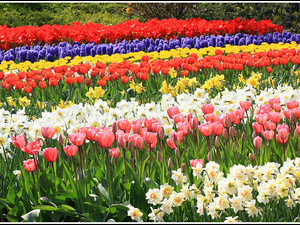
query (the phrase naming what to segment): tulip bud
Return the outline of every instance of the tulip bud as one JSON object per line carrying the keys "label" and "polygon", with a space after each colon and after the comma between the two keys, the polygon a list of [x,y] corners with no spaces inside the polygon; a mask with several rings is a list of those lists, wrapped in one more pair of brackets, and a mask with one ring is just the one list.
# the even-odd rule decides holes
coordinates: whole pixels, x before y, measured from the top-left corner
{"label": "tulip bud", "polygon": [[134,148],[131,152],[131,157],[134,158],[135,156],[135,150]]}
{"label": "tulip bud", "polygon": [[237,143],[235,142],[233,142],[232,146],[232,150],[235,151],[236,151],[237,147]]}
{"label": "tulip bud", "polygon": [[294,112],[292,110],[292,114],[290,118],[291,123],[296,120],[296,117]]}
{"label": "tulip bud", "polygon": [[114,121],[112,125],[112,130],[114,134],[116,134],[118,127],[117,128],[117,123]]}
{"label": "tulip bud", "polygon": [[128,150],[131,151],[134,149],[133,142],[133,141],[131,138],[128,142]]}
{"label": "tulip bud", "polygon": [[173,138],[173,141],[176,146],[178,146],[179,143],[176,133]]}
{"label": "tulip bud", "polygon": [[222,134],[224,139],[228,139],[229,137],[228,130],[226,129],[224,129]]}
{"label": "tulip bud", "polygon": [[180,158],[180,153],[178,149],[179,148],[175,148],[175,154],[176,158]]}
{"label": "tulip bud", "polygon": [[159,127],[158,132],[159,139],[163,140],[164,138],[164,128],[163,127]]}
{"label": "tulip bud", "polygon": [[192,117],[192,114],[190,113],[188,113],[186,117],[187,118],[187,122],[189,122]]}
{"label": "tulip bud", "polygon": [[234,127],[230,127],[229,130],[229,137],[233,137],[235,134],[235,128]]}
{"label": "tulip bud", "polygon": [[184,172],[186,172],[186,165],[187,164],[183,163],[181,165],[181,170]]}
{"label": "tulip bud", "polygon": [[198,121],[197,123],[198,119],[196,118],[191,119],[192,123],[191,121],[191,126],[192,130],[197,130],[198,128]]}
{"label": "tulip bud", "polygon": [[60,133],[58,142],[60,146],[63,146],[64,142],[61,134]]}
{"label": "tulip bud", "polygon": [[215,141],[215,146],[218,148],[220,144],[219,140],[219,136],[216,136]]}
{"label": "tulip bud", "polygon": [[157,151],[157,159],[160,163],[163,162],[163,158],[160,152],[161,151]]}
{"label": "tulip bud", "polygon": [[299,134],[295,128],[294,133],[294,137],[298,139],[299,138]]}
{"label": "tulip bud", "polygon": [[225,123],[226,127],[229,127],[231,124],[231,120],[230,116],[225,116]]}
{"label": "tulip bud", "polygon": [[118,142],[121,148],[125,148],[126,146],[126,141],[124,136],[122,135],[120,136],[119,137]]}
{"label": "tulip bud", "polygon": [[256,132],[254,131],[253,131],[252,138],[253,140],[256,136]]}
{"label": "tulip bud", "polygon": [[249,153],[249,159],[252,163],[253,161],[253,154],[251,153]]}
{"label": "tulip bud", "polygon": [[208,152],[208,156],[206,157],[208,157],[208,161],[212,161],[212,157],[210,152]]}
{"label": "tulip bud", "polygon": [[172,169],[173,165],[172,160],[173,159],[169,158],[168,163],[168,168]]}
{"label": "tulip bud", "polygon": [[241,141],[244,142],[245,142],[246,138],[245,136],[245,132],[243,132],[241,137]]}

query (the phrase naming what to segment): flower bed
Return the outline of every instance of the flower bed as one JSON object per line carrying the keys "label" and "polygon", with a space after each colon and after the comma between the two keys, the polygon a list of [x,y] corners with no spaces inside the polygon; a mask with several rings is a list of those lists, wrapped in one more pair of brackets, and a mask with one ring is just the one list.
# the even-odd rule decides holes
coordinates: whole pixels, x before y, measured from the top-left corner
{"label": "flower bed", "polygon": [[[0,163],[3,172],[0,196],[1,221],[54,222],[130,222],[134,221],[161,222],[270,222],[274,221],[295,222],[299,220],[299,136],[300,132],[299,81],[299,36],[284,31],[269,21],[241,21],[237,19],[230,21],[204,21],[198,18],[186,21],[168,20],[160,21],[152,20],[142,24],[137,21],[127,21],[123,24],[106,27],[93,24],[35,28],[15,28],[11,30],[14,35],[27,29],[27,41],[36,45],[7,51],[5,61],[12,55],[24,62],[2,61],[0,66],[1,96]],[[44,60],[29,62],[34,49],[49,52],[59,49],[58,58],[52,62]],[[97,29],[111,34],[111,42],[117,39],[116,44],[101,44],[103,40],[95,34]],[[82,42],[77,47],[90,53],[66,56],[66,48],[71,53],[74,42]],[[47,40],[31,39],[32,32],[40,32],[45,28],[49,29]],[[109,45],[114,49],[123,45],[125,52],[108,52],[102,48]],[[67,42],[52,47],[44,45],[52,39]],[[134,38],[165,38],[166,42],[147,39],[134,41]],[[201,33],[215,34],[206,39]],[[7,43],[18,43],[5,36]],[[76,39],[80,32],[86,32],[83,37]],[[258,37],[247,35],[256,32]],[[120,28],[124,29],[122,33],[116,33]],[[55,28],[56,36],[50,36]],[[92,55],[99,49],[101,54]],[[173,35],[182,36],[172,40]],[[249,34],[235,34],[242,31]],[[86,44],[93,38],[94,43]],[[159,27],[169,22],[169,26]],[[155,32],[154,23],[158,28]]]}

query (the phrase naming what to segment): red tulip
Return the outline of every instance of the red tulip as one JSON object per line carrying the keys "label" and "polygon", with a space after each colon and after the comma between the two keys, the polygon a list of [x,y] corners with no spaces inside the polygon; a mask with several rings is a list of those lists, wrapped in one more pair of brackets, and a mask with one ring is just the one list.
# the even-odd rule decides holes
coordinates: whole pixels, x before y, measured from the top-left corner
{"label": "red tulip", "polygon": [[77,148],[79,148],[75,145],[74,144],[64,147],[63,148],[65,152],[69,157],[74,156],[77,154]]}
{"label": "red tulip", "polygon": [[185,120],[183,115],[181,114],[176,114],[178,115],[174,115],[173,118],[174,122],[177,124],[180,122],[184,122],[184,120]]}
{"label": "red tulip", "polygon": [[175,142],[174,144],[173,138],[169,138],[168,140],[167,138],[167,144],[171,149],[175,149],[176,147]]}
{"label": "red tulip", "polygon": [[41,133],[44,138],[48,138],[50,139],[54,136],[55,132],[55,129],[50,127],[41,127]]}
{"label": "red tulip", "polygon": [[23,167],[29,172],[31,172],[35,170],[36,168],[36,160],[34,159],[29,159],[25,161],[23,161]]}
{"label": "red tulip", "polygon": [[274,131],[272,130],[265,130],[267,131],[263,131],[262,133],[264,137],[266,140],[270,140],[273,139],[274,133]]}
{"label": "red tulip", "polygon": [[276,124],[280,122],[281,120],[281,113],[277,112],[270,112],[269,114],[269,118],[272,122]]}
{"label": "red tulip", "polygon": [[157,133],[148,132],[144,132],[144,135],[143,136],[146,143],[149,149],[150,148],[155,148],[157,143]]}
{"label": "red tulip", "polygon": [[103,131],[101,132],[97,132],[96,135],[97,141],[100,147],[103,148],[109,148],[115,139],[115,136],[113,132],[111,131]]}
{"label": "red tulip", "polygon": [[266,67],[267,72],[270,73],[272,72],[272,67]]}
{"label": "red tulip", "polygon": [[31,141],[33,142],[29,142],[26,146],[22,147],[21,151],[22,150],[24,152],[28,153],[30,155],[36,155],[34,154],[38,153],[39,149],[41,145],[42,144],[38,141]]}
{"label": "red tulip", "polygon": [[113,149],[109,149],[109,154],[112,158],[113,154],[117,160],[118,159],[120,155],[120,149],[118,148],[111,148]]}
{"label": "red tulip", "polygon": [[47,148],[43,150],[43,155],[46,161],[49,162],[53,162],[57,159],[58,155],[58,151],[56,147],[54,148]]}
{"label": "red tulip", "polygon": [[223,126],[220,122],[216,122],[212,123],[212,131],[213,135],[218,136],[220,136],[223,132],[224,127]]}
{"label": "red tulip", "polygon": [[300,107],[298,107],[291,110],[294,112],[295,116],[297,119],[300,118]]}
{"label": "red tulip", "polygon": [[179,114],[180,112],[178,107],[176,106],[174,106],[169,108],[168,107],[167,112],[168,116],[172,119],[173,119],[173,116]]}
{"label": "red tulip", "polygon": [[297,126],[296,129],[298,133],[299,135],[300,133],[300,126]]}
{"label": "red tulip", "polygon": [[264,131],[263,126],[256,122],[254,122],[253,124],[252,122],[252,127],[256,134],[262,133],[263,129]]}
{"label": "red tulip", "polygon": [[288,141],[288,137],[289,131],[285,129],[280,129],[278,132],[278,134],[276,136],[277,141],[282,144],[287,142]]}
{"label": "red tulip", "polygon": [[204,115],[209,114],[214,112],[214,108],[213,104],[203,104],[201,107],[202,111]]}
{"label": "red tulip", "polygon": [[134,134],[140,134],[141,136],[142,132],[142,124],[132,124],[132,130]]}
{"label": "red tulip", "polygon": [[263,113],[265,114],[259,114],[254,116],[255,120],[261,125],[265,125],[268,120],[269,117],[267,113]]}
{"label": "red tulip", "polygon": [[69,134],[68,136],[71,143],[77,146],[78,146],[82,145],[86,138],[86,133],[77,132],[75,133]]}
{"label": "red tulip", "polygon": [[190,160],[190,163],[191,167],[195,167],[198,165],[196,164],[201,164],[203,167],[203,159],[194,159]]}
{"label": "red tulip", "polygon": [[287,106],[288,109],[293,109],[299,107],[299,102],[294,100],[292,101],[287,102],[286,106]]}
{"label": "red tulip", "polygon": [[206,136],[210,136],[212,133],[212,124],[208,123],[202,123],[204,124],[200,124],[198,127],[199,131],[200,131],[201,135]]}
{"label": "red tulip", "polygon": [[275,130],[277,126],[276,124],[271,121],[267,121],[265,125],[268,130]]}
{"label": "red tulip", "polygon": [[119,129],[125,131],[127,133],[129,133],[131,129],[131,123],[127,120],[129,119],[125,119],[117,121],[118,130]]}
{"label": "red tulip", "polygon": [[258,136],[256,136],[253,141],[254,146],[258,149],[262,148],[262,138]]}
{"label": "red tulip", "polygon": [[182,131],[183,132],[183,136],[185,136],[189,134],[190,133],[190,129],[191,129],[189,124],[188,122],[184,122],[184,123],[179,122],[177,126],[178,131]]}
{"label": "red tulip", "polygon": [[183,132],[181,131],[175,132],[177,131],[173,131],[171,134],[172,139],[173,137],[174,144],[177,144],[177,141],[179,146],[180,144],[183,136]]}
{"label": "red tulip", "polygon": [[24,147],[26,143],[25,135],[24,134],[20,134],[22,135],[17,135],[19,136],[15,137],[12,135],[12,144],[16,146],[16,148],[21,149],[23,148],[21,147]]}

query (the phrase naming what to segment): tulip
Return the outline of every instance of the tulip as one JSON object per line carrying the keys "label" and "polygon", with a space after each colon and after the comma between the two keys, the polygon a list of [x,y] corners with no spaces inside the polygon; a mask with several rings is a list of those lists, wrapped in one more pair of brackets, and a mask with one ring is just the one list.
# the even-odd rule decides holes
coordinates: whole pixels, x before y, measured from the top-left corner
{"label": "tulip", "polygon": [[29,159],[25,161],[23,161],[23,167],[29,172],[31,172],[35,170],[36,168],[36,160],[34,159]]}
{"label": "tulip", "polygon": [[239,102],[239,103],[242,109],[247,110],[249,110],[251,106],[252,102],[250,101],[243,101]]}
{"label": "tulip", "polygon": [[286,104],[286,105],[289,110],[299,107],[299,102],[294,100],[290,101],[289,100]]}
{"label": "tulip", "polygon": [[54,136],[55,132],[55,129],[51,127],[41,127],[41,133],[44,138],[48,138],[50,139]]}
{"label": "tulip", "polygon": [[58,156],[58,151],[56,147],[54,148],[47,148],[43,150],[43,155],[46,161],[48,162],[52,162],[56,161],[56,160]]}
{"label": "tulip", "polygon": [[263,126],[256,122],[254,122],[253,124],[252,122],[252,127],[256,134],[262,133],[263,129]]}
{"label": "tulip", "polygon": [[36,155],[34,154],[38,153],[39,149],[41,145],[42,144],[38,141],[31,141],[33,142],[29,142],[26,146],[22,147],[21,151],[22,150],[24,152],[28,153],[30,155]]}
{"label": "tulip", "polygon": [[271,122],[273,121],[267,121],[265,125],[268,130],[275,130],[277,126],[276,123]]}
{"label": "tulip", "polygon": [[65,153],[70,157],[75,156],[77,153],[77,149],[78,147],[76,145],[72,144],[72,145],[64,147],[63,148]]}
{"label": "tulip", "polygon": [[180,122],[184,122],[184,116],[181,114],[176,114],[178,115],[174,115],[173,118],[174,122],[177,124]]}
{"label": "tulip", "polygon": [[213,104],[203,104],[201,107],[202,111],[204,115],[209,114],[214,112],[214,108]]}
{"label": "tulip", "polygon": [[265,125],[269,118],[268,114],[266,113],[262,114],[259,114],[254,116],[255,120],[261,125]]}
{"label": "tulip", "polygon": [[156,147],[157,141],[157,133],[146,132],[145,131],[143,136],[146,143],[148,147],[148,148],[152,149]]}
{"label": "tulip", "polygon": [[19,136],[15,137],[12,135],[12,144],[16,146],[16,148],[21,149],[23,148],[21,147],[24,147],[26,143],[25,135],[24,134],[20,134],[22,135],[17,135]]}
{"label": "tulip", "polygon": [[277,141],[282,144],[287,142],[288,141],[288,137],[289,131],[286,129],[280,129],[278,132],[278,134],[276,136]]}
{"label": "tulip", "polygon": [[274,131],[272,130],[265,130],[267,131],[263,131],[262,133],[264,137],[266,140],[270,140],[273,139],[274,133]]}
{"label": "tulip", "polygon": [[205,124],[201,124],[198,126],[199,132],[200,130],[201,135],[206,136],[210,136],[212,133],[213,128],[212,130],[212,124],[204,123]]}
{"label": "tulip", "polygon": [[125,119],[117,121],[117,123],[118,129],[122,130],[127,133],[130,132],[131,128],[131,125],[129,121],[127,120],[129,119]]}
{"label": "tulip", "polygon": [[272,122],[276,124],[280,122],[281,120],[281,113],[277,112],[270,112],[269,114],[269,118]]}
{"label": "tulip", "polygon": [[169,138],[168,140],[167,138],[167,144],[171,149],[175,149],[176,147],[176,145],[174,143],[173,138]]}
{"label": "tulip", "polygon": [[253,143],[256,148],[257,149],[261,149],[262,147],[262,138],[258,136],[256,136],[253,141]]}
{"label": "tulip", "polygon": [[86,133],[76,132],[78,133],[73,133],[68,135],[69,139],[71,143],[77,146],[81,146],[85,140],[86,138]]}
{"label": "tulip", "polygon": [[116,148],[109,149],[109,154],[112,158],[114,155],[115,159],[118,159],[120,155],[120,149],[116,147]]}
{"label": "tulip", "polygon": [[96,134],[96,138],[98,143],[101,148],[109,148],[115,139],[115,136],[113,132],[111,131],[103,131],[101,132],[97,132]]}
{"label": "tulip", "polygon": [[167,112],[168,116],[172,119],[173,119],[173,116],[179,114],[180,112],[178,107],[176,106],[174,106],[169,108],[168,107]]}
{"label": "tulip", "polygon": [[178,123],[177,127],[178,129],[178,131],[182,131],[183,132],[183,136],[185,136],[189,134],[190,132],[190,128],[191,130],[189,123],[186,122],[184,123],[179,122],[181,123]]}
{"label": "tulip", "polygon": [[195,167],[198,165],[196,164],[201,164],[203,167],[203,159],[194,159],[190,160],[190,163],[191,167]]}

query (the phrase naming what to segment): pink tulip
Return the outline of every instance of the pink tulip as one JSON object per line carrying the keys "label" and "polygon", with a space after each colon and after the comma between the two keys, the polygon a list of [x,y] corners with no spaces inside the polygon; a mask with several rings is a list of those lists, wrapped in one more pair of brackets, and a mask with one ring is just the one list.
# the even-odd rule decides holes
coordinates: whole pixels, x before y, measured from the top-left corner
{"label": "pink tulip", "polygon": [[41,133],[44,138],[48,138],[50,139],[54,136],[55,132],[55,129],[51,127],[41,127]]}
{"label": "pink tulip", "polygon": [[47,148],[43,150],[43,155],[46,161],[49,162],[53,162],[57,159],[58,155],[58,151],[56,147],[54,148]]}

